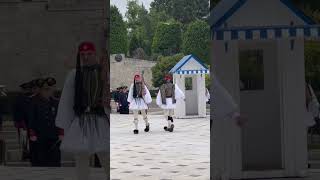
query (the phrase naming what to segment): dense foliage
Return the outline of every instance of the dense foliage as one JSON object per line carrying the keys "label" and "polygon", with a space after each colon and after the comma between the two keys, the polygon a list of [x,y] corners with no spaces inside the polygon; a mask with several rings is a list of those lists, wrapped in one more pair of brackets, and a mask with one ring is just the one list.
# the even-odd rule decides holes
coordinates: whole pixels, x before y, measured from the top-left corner
{"label": "dense foliage", "polygon": [[113,6],[111,6],[110,11],[110,21],[111,19],[110,26],[110,30],[111,28],[110,35],[110,50],[111,54],[115,54],[122,53],[126,54],[127,52],[127,43],[128,45],[127,36],[127,31],[125,23],[123,20],[121,15],[117,7]]}
{"label": "dense foliage", "polygon": [[195,55],[206,63],[209,63],[209,58],[210,28],[208,24],[204,21],[198,20],[189,24],[189,25],[186,31],[183,35],[183,41],[182,50],[184,54],[193,54]]}

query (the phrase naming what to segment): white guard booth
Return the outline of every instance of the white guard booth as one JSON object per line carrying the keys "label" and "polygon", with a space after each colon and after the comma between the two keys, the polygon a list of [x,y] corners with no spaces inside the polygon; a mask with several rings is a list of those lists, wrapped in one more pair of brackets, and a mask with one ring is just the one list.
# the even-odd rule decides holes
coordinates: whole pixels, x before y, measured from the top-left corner
{"label": "white guard booth", "polygon": [[182,90],[185,95],[185,100],[177,100],[177,105],[174,114],[176,118],[187,118],[202,117],[206,117],[206,96],[205,75],[210,73],[208,69],[196,56],[192,55],[187,55],[180,60],[170,71],[173,75],[173,82],[177,84],[180,89]]}
{"label": "white guard booth", "polygon": [[[226,121],[212,117],[211,146],[211,174],[220,173],[227,179],[264,178],[302,176],[307,176],[307,129],[305,121],[306,110],[305,103],[304,42],[307,38],[318,39],[320,34],[320,28],[287,0],[222,0],[211,12],[210,22],[212,42],[211,47],[211,72],[219,79],[221,83],[233,97],[239,106],[241,114],[248,118],[247,124],[241,130],[232,120]],[[221,145],[225,148],[222,152]],[[214,105],[214,96],[212,101]],[[214,114],[214,108],[211,113]]]}

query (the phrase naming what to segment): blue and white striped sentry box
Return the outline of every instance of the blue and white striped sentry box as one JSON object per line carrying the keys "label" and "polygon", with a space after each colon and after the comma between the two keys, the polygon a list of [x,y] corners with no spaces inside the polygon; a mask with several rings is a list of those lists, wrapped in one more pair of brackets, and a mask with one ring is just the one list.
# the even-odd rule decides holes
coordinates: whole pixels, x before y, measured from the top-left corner
{"label": "blue and white striped sentry box", "polygon": [[203,69],[205,70],[182,70],[176,71],[176,74],[209,74],[209,70],[207,69]]}
{"label": "blue and white striped sentry box", "polygon": [[185,75],[200,74],[209,74],[210,72],[207,66],[198,58],[194,55],[190,54],[191,55],[184,56],[170,71],[170,73],[175,74]]}
{"label": "blue and white striped sentry box", "polygon": [[271,39],[294,38],[302,38],[309,39],[320,40],[320,25],[293,26],[281,26],[259,27],[252,27],[230,28],[222,28],[212,29],[212,39],[215,40],[222,40],[226,41],[233,40],[256,40]]}

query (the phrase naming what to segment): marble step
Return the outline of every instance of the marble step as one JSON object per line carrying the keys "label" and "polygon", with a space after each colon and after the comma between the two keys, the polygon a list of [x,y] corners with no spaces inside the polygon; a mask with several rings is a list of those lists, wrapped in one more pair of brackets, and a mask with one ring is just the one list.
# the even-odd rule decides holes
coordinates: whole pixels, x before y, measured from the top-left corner
{"label": "marble step", "polygon": [[309,150],[308,155],[309,160],[319,160],[320,162],[320,150]]}
{"label": "marble step", "polygon": [[[15,167],[29,167],[31,166],[30,162],[26,161],[28,162],[18,161],[11,161],[13,162],[8,162],[7,161],[6,166]],[[62,167],[73,167],[75,166],[75,162],[73,161],[62,161],[61,164]]]}
{"label": "marble step", "polygon": [[20,148],[20,146],[17,140],[7,139],[6,140],[6,148],[7,150],[18,149]]}
{"label": "marble step", "polygon": [[320,169],[320,160],[309,160],[309,165],[310,165],[309,169]]}
{"label": "marble step", "polygon": [[[16,150],[8,150],[6,156],[7,154],[7,161],[10,162],[16,162],[21,160],[21,151],[18,149],[14,149]],[[63,153],[61,155],[61,159],[64,161],[74,161],[74,157],[73,154]]]}

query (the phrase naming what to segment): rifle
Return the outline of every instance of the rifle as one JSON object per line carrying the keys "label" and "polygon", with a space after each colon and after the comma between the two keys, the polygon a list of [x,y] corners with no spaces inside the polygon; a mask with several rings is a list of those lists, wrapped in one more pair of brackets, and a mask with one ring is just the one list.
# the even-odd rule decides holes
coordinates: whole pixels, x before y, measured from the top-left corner
{"label": "rifle", "polygon": [[148,87],[146,88],[149,88],[147,84],[144,79],[144,71],[143,69],[141,73],[142,77],[142,83]]}
{"label": "rifle", "polygon": [[[143,69],[141,75],[142,73],[142,82],[149,90],[149,88],[147,84],[144,79],[144,71]],[[147,103],[144,103],[147,105],[147,106],[149,110],[149,107]],[[145,101],[143,98],[144,102],[145,102]],[[147,115],[147,110],[146,113]]]}

